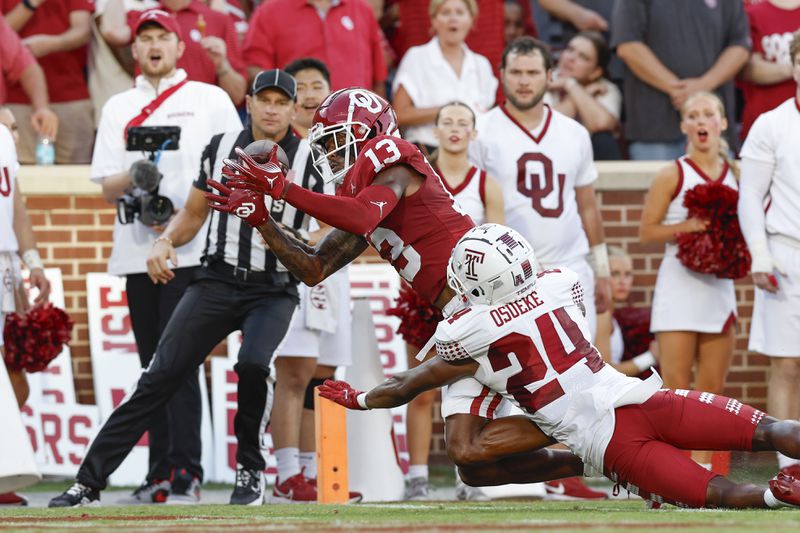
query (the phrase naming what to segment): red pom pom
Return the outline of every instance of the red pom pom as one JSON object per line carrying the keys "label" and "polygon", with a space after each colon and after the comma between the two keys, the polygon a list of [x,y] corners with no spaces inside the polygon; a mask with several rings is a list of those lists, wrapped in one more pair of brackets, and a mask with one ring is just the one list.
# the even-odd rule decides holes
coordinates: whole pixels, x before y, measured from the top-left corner
{"label": "red pom pom", "polygon": [[62,351],[63,345],[70,341],[73,322],[64,311],[48,303],[30,311],[24,316],[14,313],[9,314],[6,319],[3,335],[5,347],[5,363],[8,369],[12,371],[24,370],[30,373],[42,371]]}
{"label": "red pom pom", "polygon": [[737,212],[738,192],[719,182],[715,181],[699,185],[685,192],[683,204],[688,210],[688,216],[710,221],[707,231],[681,234],[677,236],[678,250],[678,258],[685,267],[697,272],[714,274],[719,278],[736,279],[746,276],[750,270],[750,255],[740,229]]}
{"label": "red pom pom", "polygon": [[386,310],[386,314],[399,317],[401,321],[397,331],[407,343],[420,348],[434,335],[437,325],[443,318],[441,310],[426,300],[420,297],[418,293],[405,283],[403,283],[398,296],[395,302],[395,306]]}

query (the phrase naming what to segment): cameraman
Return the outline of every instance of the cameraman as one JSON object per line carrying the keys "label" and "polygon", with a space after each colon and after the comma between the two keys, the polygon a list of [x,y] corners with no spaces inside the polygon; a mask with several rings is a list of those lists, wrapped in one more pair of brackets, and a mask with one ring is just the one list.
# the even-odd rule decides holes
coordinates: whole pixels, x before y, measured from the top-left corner
{"label": "cameraman", "polygon": [[[241,130],[241,123],[230,99],[222,89],[212,85],[186,80],[186,72],[175,67],[186,46],[180,39],[177,21],[164,10],[154,9],[142,13],[136,24],[132,53],[141,71],[133,88],[112,97],[103,108],[93,156],[91,172],[92,180],[101,183],[106,200],[113,203],[130,191],[134,182],[163,175],[158,186],[158,194],[168,198],[177,210],[184,206],[192,181],[197,174],[203,148],[212,136],[220,132]],[[153,285],[147,275],[146,258],[162,227],[145,225],[141,222],[156,223],[148,214],[145,201],[139,196],[141,204],[127,205],[128,209],[143,211],[132,224],[115,223],[113,248],[108,267],[109,273],[126,277],[126,287],[131,320],[142,367],[147,368],[153,356],[160,336],[199,262],[203,246],[203,237],[193,239],[180,249],[175,278],[163,285]],[[149,469],[144,484],[132,494],[136,502],[155,502],[192,503],[199,500],[199,480],[202,479],[200,429],[200,400],[198,380],[193,372],[166,407],[153,417],[149,428]],[[157,166],[142,153],[125,151],[129,129],[138,126],[180,126],[180,149],[165,151],[156,158]]]}
{"label": "cameraman", "polygon": [[[82,505],[98,500],[107,478],[124,459],[146,428],[146,420],[175,393],[177,382],[195,371],[212,349],[230,333],[239,329],[243,330],[243,340],[234,369],[238,376],[238,410],[233,422],[238,445],[236,483],[229,503],[241,505],[261,504],[264,498],[263,470],[267,467],[260,448],[272,403],[272,384],[269,367],[273,353],[286,333],[298,300],[296,281],[266,248],[260,234],[237,217],[210,211],[205,195],[208,179],[225,182],[220,172],[225,158],[237,158],[235,147],[245,148],[255,140],[275,141],[288,157],[281,163],[297,172],[295,182],[317,192],[323,192],[323,181],[313,165],[309,143],[295,135],[290,126],[294,113],[296,85],[292,77],[279,69],[257,74],[246,102],[251,128],[214,136],[205,149],[198,177],[190,191],[185,208],[170,222],[161,239],[156,241],[148,257],[148,272],[155,284],[172,283],[178,273],[169,264],[175,265],[176,254],[199,235],[205,239],[204,263],[193,279],[164,332],[153,362],[143,374],[129,400],[114,411],[93,442],[78,472],[76,482],[64,493],[50,501],[51,508]],[[306,235],[309,217],[284,202],[267,200],[258,210],[255,206],[253,216],[271,217],[287,226],[294,233]]]}

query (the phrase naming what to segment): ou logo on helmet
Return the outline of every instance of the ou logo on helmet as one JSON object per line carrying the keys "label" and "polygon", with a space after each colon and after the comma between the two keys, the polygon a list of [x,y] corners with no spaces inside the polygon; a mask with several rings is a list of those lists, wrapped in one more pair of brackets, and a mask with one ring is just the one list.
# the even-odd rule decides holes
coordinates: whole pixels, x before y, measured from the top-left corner
{"label": "ou logo on helmet", "polygon": [[255,204],[251,202],[244,203],[235,209],[235,213],[238,217],[242,218],[246,218],[255,212],[256,208]]}
{"label": "ou logo on helmet", "polygon": [[350,99],[350,113],[352,117],[352,112],[355,107],[363,108],[372,113],[376,113],[380,112],[383,106],[382,103],[376,95],[370,92],[356,89],[351,91],[349,95]]}
{"label": "ou logo on helmet", "polygon": [[478,276],[475,270],[476,264],[482,264],[484,261],[485,253],[469,249],[466,249],[464,258],[465,268],[465,277],[472,281],[478,281]]}

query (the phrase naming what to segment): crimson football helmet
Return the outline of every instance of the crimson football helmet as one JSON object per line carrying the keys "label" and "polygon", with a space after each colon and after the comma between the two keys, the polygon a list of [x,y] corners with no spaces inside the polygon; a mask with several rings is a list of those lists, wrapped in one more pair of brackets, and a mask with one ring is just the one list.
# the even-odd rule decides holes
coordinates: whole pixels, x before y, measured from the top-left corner
{"label": "crimson football helmet", "polygon": [[[309,131],[309,141],[314,151],[314,165],[319,170],[326,182],[331,181],[341,183],[349,170],[355,163],[361,146],[369,139],[379,135],[398,135],[397,120],[394,110],[386,100],[371,91],[361,88],[345,88],[330,94],[319,107],[315,113],[312,126]],[[337,168],[330,167],[333,160]]]}

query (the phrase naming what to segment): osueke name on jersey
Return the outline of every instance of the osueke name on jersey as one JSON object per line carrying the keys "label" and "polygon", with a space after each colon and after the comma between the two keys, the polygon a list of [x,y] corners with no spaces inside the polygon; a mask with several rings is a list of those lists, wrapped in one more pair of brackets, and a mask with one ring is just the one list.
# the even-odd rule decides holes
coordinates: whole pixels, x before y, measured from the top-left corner
{"label": "osueke name on jersey", "polygon": [[565,444],[581,458],[601,468],[604,451],[613,434],[614,422],[613,408],[616,401],[643,382],[635,378],[628,378],[603,362],[599,354],[589,341],[589,328],[581,310],[582,291],[577,274],[567,269],[554,269],[539,274],[534,290],[515,301],[501,306],[477,305],[465,308],[439,324],[435,335],[437,354],[445,360],[473,358],[480,366],[474,378],[521,408],[546,434]]}

